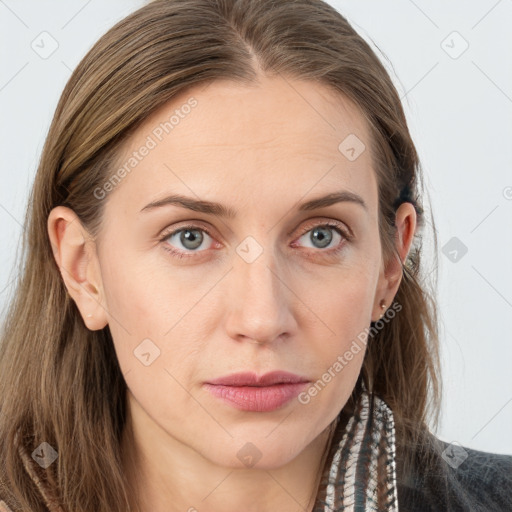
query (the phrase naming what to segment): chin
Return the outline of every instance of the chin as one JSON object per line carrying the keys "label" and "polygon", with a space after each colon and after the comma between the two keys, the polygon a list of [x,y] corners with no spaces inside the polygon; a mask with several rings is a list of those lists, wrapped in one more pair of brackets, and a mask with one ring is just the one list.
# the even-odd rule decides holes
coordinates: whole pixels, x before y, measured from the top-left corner
{"label": "chin", "polygon": [[275,432],[268,435],[267,430],[263,434],[260,426],[256,435],[252,429],[247,430],[243,435],[235,435],[231,438],[226,435],[223,440],[212,441],[202,450],[202,455],[216,465],[232,469],[261,469],[270,470],[279,468],[289,463],[304,451],[308,445],[306,431],[302,434],[298,432],[291,435],[289,428],[285,431],[284,426],[280,435]]}

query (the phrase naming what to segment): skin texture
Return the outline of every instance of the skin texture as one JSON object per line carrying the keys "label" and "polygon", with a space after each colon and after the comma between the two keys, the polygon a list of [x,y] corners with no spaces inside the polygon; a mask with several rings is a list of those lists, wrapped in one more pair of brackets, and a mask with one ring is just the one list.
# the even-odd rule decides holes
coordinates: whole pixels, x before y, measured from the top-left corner
{"label": "skin texture", "polygon": [[[360,372],[365,350],[360,350],[307,405],[295,399],[273,412],[242,412],[212,396],[203,386],[204,381],[236,372],[251,370],[259,374],[278,369],[300,374],[315,382],[348,349],[355,338],[381,316],[380,300],[389,308],[401,281],[401,266],[396,259],[384,265],[378,233],[377,185],[371,163],[369,133],[361,114],[351,102],[312,82],[262,77],[258,86],[247,86],[224,81],[193,88],[153,113],[128,141],[122,163],[143,145],[154,129],[192,96],[198,102],[107,196],[103,229],[94,241],[71,209],[57,206],[48,217],[48,233],[65,283],[89,330],[109,327],[128,388],[129,416],[136,442],[123,441],[123,453],[134,457],[135,467],[127,464],[127,473],[138,480],[145,511],[160,512],[172,510],[229,511],[311,510],[329,425],[346,403]],[[172,193],[220,203],[237,211],[235,218],[223,218],[170,205],[141,212],[143,207]],[[407,202],[398,209],[396,246],[403,262],[408,253],[416,225],[415,209]],[[296,204],[344,189],[362,196],[368,208],[348,201],[316,210],[299,212]],[[198,249],[180,242],[180,234],[159,238],[188,224],[207,230]],[[321,233],[333,236],[325,249],[310,230],[331,220],[355,235],[348,242],[331,227]],[[337,147],[350,134],[355,134],[367,148],[352,162]],[[150,339],[161,353],[147,367],[133,354],[144,339]],[[255,250],[256,245],[245,246],[245,237],[253,237],[263,252],[250,264],[236,251],[239,246]],[[249,441],[260,461],[248,468],[236,455]],[[191,256],[182,260],[170,254],[166,246]],[[155,347],[145,346],[154,355]]]}

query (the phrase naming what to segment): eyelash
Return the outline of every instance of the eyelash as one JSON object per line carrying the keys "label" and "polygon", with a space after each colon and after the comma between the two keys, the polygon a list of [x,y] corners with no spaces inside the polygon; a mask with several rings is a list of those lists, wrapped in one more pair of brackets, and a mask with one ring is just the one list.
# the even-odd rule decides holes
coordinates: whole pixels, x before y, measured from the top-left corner
{"label": "eyelash", "polygon": [[[343,228],[341,224],[333,221],[327,221],[325,222],[316,224],[312,226],[309,226],[301,232],[298,238],[318,227],[330,227],[339,233],[344,240],[336,247],[334,249],[313,251],[316,252],[320,252],[327,256],[336,257],[344,248],[345,244],[352,240],[352,236],[347,230]],[[188,230],[198,230],[204,232],[213,239],[213,237],[210,230],[200,226],[191,224],[183,226],[176,230],[164,233],[159,240],[162,244],[165,240],[182,231]],[[179,259],[194,257],[194,252],[187,254],[181,251],[172,248],[168,245],[164,243],[163,248],[173,256]]]}

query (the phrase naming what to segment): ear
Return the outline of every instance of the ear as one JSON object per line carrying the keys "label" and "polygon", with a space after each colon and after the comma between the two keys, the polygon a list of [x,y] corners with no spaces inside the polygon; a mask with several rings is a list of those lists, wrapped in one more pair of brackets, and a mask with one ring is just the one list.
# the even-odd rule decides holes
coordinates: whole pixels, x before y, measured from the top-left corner
{"label": "ear", "polygon": [[104,328],[108,323],[107,313],[104,305],[104,295],[100,269],[96,249],[96,244],[73,211],[67,207],[57,206],[50,212],[47,224],[48,232],[55,260],[59,268],[67,290],[77,306],[87,327],[91,330],[98,330]]}
{"label": "ear", "polygon": [[[381,270],[373,307],[372,320],[374,322],[378,321],[389,307],[393,300],[398,290],[402,277],[402,264],[405,261],[410,250],[416,229],[416,211],[412,203],[406,202],[401,204],[396,213],[395,224],[397,229],[395,239],[395,246],[400,259],[394,254],[389,261]],[[385,308],[380,307],[381,302],[384,302]]]}

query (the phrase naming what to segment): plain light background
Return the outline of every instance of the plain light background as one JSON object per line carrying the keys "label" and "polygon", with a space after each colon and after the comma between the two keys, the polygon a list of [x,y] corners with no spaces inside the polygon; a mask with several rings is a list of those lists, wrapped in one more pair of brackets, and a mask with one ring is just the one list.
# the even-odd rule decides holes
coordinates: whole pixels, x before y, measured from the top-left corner
{"label": "plain light background", "polygon": [[[439,299],[444,390],[442,420],[438,434],[441,439],[484,451],[512,454],[512,336],[509,328],[512,317],[512,27],[512,0],[481,0],[444,2],[440,0],[342,0],[330,2],[372,46],[390,72],[403,100],[411,132],[422,162],[438,235]],[[71,71],[96,40],[117,21],[145,3],[133,0],[66,0],[54,1],[0,0],[0,240],[0,308],[5,308],[12,292],[13,269],[28,196],[44,141],[56,104]],[[426,268],[435,268],[430,253],[426,253]]]}

